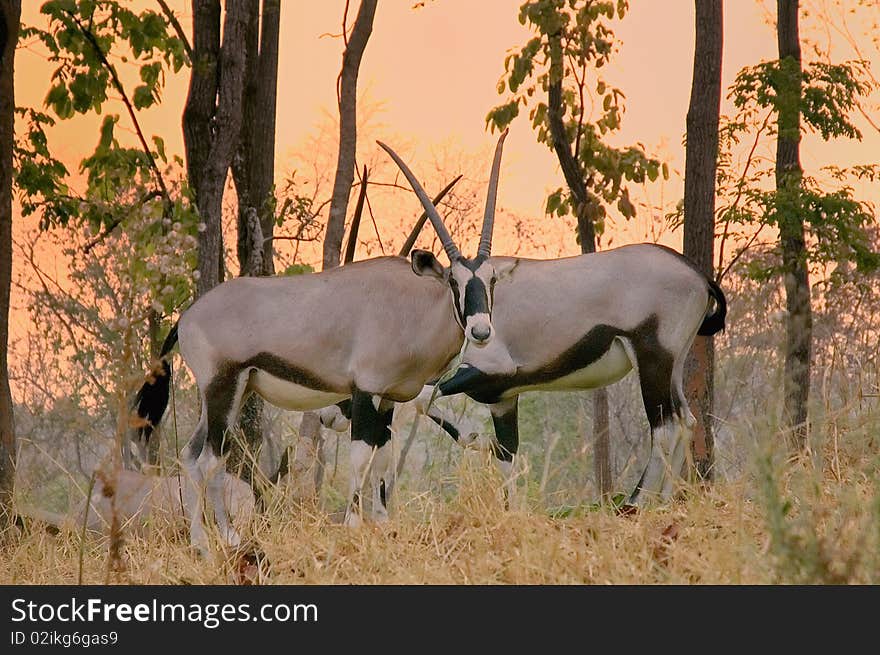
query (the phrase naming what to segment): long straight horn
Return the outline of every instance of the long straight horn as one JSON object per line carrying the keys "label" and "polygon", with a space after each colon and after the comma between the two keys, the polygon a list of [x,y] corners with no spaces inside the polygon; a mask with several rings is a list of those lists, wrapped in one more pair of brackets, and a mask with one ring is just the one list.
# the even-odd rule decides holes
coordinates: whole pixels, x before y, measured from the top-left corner
{"label": "long straight horn", "polygon": [[491,249],[495,210],[503,143],[508,133],[508,129],[505,129],[498,140],[497,144],[490,176],[485,210],[480,243],[478,250],[478,256],[489,257]]}
{"label": "long straight horn", "polygon": [[461,258],[461,253],[453,241],[434,205],[421,185],[407,166],[393,150],[381,141],[376,141],[392,158],[399,167],[409,182],[422,204],[450,260],[454,261]]}
{"label": "long straight horn", "polygon": [[[427,212],[423,212],[411,231],[405,242],[397,254],[402,257],[408,257],[415,243],[428,216]],[[455,185],[462,177],[461,173],[454,179],[442,190],[433,198],[432,203],[435,207],[440,203],[445,196]]]}

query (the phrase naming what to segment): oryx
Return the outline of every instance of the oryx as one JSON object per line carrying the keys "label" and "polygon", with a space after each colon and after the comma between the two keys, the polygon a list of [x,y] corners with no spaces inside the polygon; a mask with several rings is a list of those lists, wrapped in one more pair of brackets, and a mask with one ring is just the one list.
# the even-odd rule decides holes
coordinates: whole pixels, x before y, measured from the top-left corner
{"label": "oryx", "polygon": [[[171,372],[170,351],[179,340],[181,355],[194,375],[201,401],[201,415],[195,431],[183,451],[183,464],[192,483],[186,487],[193,494],[205,483],[222,539],[235,547],[241,538],[229,522],[222,492],[224,442],[227,428],[235,423],[246,395],[253,391],[280,408],[302,411],[324,407],[351,397],[352,409],[351,475],[347,522],[358,523],[361,488],[369,472],[373,495],[373,516],[381,520],[387,516],[383,494],[393,403],[412,400],[428,381],[437,378],[460,351],[465,338],[479,350],[492,342],[492,290],[497,274],[489,262],[500,159],[506,131],[498,141],[491,173],[479,249],[475,259],[463,258],[432,202],[409,169],[390,148],[380,143],[401,169],[421,201],[451,262],[446,270],[430,251],[414,250],[410,262],[397,256],[369,259],[319,273],[287,277],[242,277],[229,280],[206,293],[183,312],[161,348],[160,360],[138,394],[136,413],[146,425],[139,429],[142,440],[160,420],[167,403]],[[199,503],[189,503],[191,542],[204,553],[208,543]]]}
{"label": "oryx", "polygon": [[[694,421],[683,391],[684,361],[696,335],[712,335],[725,328],[726,302],[722,289],[686,258],[668,247],[639,243],[596,253],[551,260],[491,257],[488,263],[495,269],[511,271],[494,289],[493,340],[483,349],[467,349],[454,376],[439,385],[439,395],[465,394],[490,407],[496,438],[491,444],[501,468],[509,473],[519,444],[517,412],[519,394],[532,390],[563,390],[594,389],[616,382],[633,369],[637,371],[651,436],[651,455],[629,501],[638,505],[653,497],[670,499],[690,441],[689,429]],[[428,385],[420,396],[422,405],[434,390]]]}

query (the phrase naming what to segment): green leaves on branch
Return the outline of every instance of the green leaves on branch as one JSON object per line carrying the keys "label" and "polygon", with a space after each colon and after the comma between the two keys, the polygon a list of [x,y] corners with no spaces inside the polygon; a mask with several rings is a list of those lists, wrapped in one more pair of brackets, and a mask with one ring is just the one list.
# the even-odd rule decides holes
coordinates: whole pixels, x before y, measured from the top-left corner
{"label": "green leaves on branch", "polygon": [[[874,164],[857,165],[851,168],[826,167],[821,178],[806,176],[796,170],[785,176],[785,183],[776,190],[773,162],[765,158],[750,155],[743,167],[738,168],[733,153],[738,148],[749,144],[753,155],[763,139],[777,138],[781,128],[783,138],[796,139],[807,131],[820,135],[822,139],[845,138],[861,140],[861,133],[851,118],[860,100],[874,89],[865,61],[853,61],[840,64],[807,63],[799,75],[797,61],[786,59],[744,68],[737,76],[728,93],[739,113],[731,119],[723,119],[720,134],[717,185],[717,224],[723,227],[723,235],[748,243],[757,226],[783,227],[788,223],[802,222],[806,233],[806,257],[810,263],[832,267],[830,275],[836,270],[848,270],[853,263],[857,273],[867,273],[880,268],[880,255],[874,251],[870,230],[877,223],[872,207],[856,198],[849,180],[878,180],[880,169]],[[756,260],[746,270],[753,278],[766,279],[784,273],[781,263],[769,265]]]}
{"label": "green leaves on branch", "polygon": [[55,121],[48,115],[32,109],[16,108],[16,115],[26,122],[26,129],[23,134],[19,128],[16,132],[16,138],[13,149],[14,182],[18,192],[23,216],[28,216],[42,210],[40,227],[44,229],[53,224],[66,224],[71,217],[78,215],[79,211],[80,199],[73,196],[66,182],[68,171],[64,164],[53,156],[49,149],[45,128],[54,125]]}
{"label": "green leaves on branch", "polygon": [[585,204],[599,206],[588,210],[594,218],[597,233],[601,233],[607,206],[614,206],[626,218],[634,217],[636,210],[630,199],[627,184],[656,180],[659,176],[668,177],[668,168],[655,159],[647,157],[641,144],[619,149],[609,145],[603,139],[620,129],[624,94],[598,76],[598,70],[608,63],[617,50],[617,42],[609,23],[624,16],[628,8],[627,0],[535,0],[522,4],[519,14],[519,22],[528,26],[536,33],[520,50],[509,53],[504,62],[505,74],[498,83],[498,94],[508,96],[504,102],[491,110],[486,119],[488,128],[503,130],[526,109],[538,140],[559,153],[552,131],[553,108],[550,104],[549,92],[553,83],[561,86],[559,113],[567,149],[578,170],[577,176],[583,180],[582,189],[569,188],[556,190],[548,196],[545,209],[548,215],[564,216],[579,212],[580,197],[585,198]]}
{"label": "green leaves on branch", "polygon": [[23,30],[22,38],[37,38],[48,50],[49,60],[57,65],[51,79],[53,83],[44,102],[62,119],[68,119],[77,113],[100,112],[115,84],[108,58],[113,51],[124,64],[131,57],[140,64],[140,78],[143,83],[134,90],[134,105],[139,109],[151,106],[159,101],[166,68],[178,72],[187,61],[184,45],[161,14],[148,10],[137,13],[127,7],[128,3],[108,0],[51,0],[42,5],[40,11],[48,20],[48,28],[28,27]]}
{"label": "green leaves on branch", "polygon": [[[101,113],[108,99],[121,97],[140,140],[140,147],[125,147],[115,139],[114,130],[119,119],[116,115],[104,118],[95,152],[80,163],[80,172],[86,175],[88,186],[82,197],[75,197],[66,183],[67,169],[50,154],[46,132],[54,123],[48,115],[34,110],[20,110],[19,114],[28,121],[28,128],[16,143],[16,182],[25,216],[41,210],[41,227],[66,224],[72,219],[82,219],[96,229],[118,225],[117,217],[110,208],[96,212],[93,207],[109,204],[125,189],[134,186],[155,186],[167,204],[171,202],[165,183],[155,161],[168,162],[163,139],[153,136],[152,143],[142,134],[135,112],[160,103],[167,70],[178,72],[187,61],[184,45],[164,15],[149,9],[137,13],[128,7],[130,3],[112,0],[51,0],[42,4],[40,11],[46,19],[46,27],[26,27],[22,37],[36,39],[46,48],[48,60],[56,65],[44,103],[59,119],[66,120],[78,114]],[[116,67],[129,63],[137,66],[140,83],[129,94]]]}
{"label": "green leaves on branch", "polygon": [[[739,110],[771,109],[775,112],[786,114],[799,110],[801,119],[811,131],[820,134],[824,140],[840,137],[861,140],[861,133],[851,120],[852,111],[857,108],[859,98],[867,96],[874,87],[868,72],[868,62],[859,60],[834,65],[818,62],[807,64],[799,76],[797,62],[791,58],[781,61],[762,62],[756,66],[744,68],[737,76],[728,95]],[[789,89],[799,88],[801,93],[785,93]]]}

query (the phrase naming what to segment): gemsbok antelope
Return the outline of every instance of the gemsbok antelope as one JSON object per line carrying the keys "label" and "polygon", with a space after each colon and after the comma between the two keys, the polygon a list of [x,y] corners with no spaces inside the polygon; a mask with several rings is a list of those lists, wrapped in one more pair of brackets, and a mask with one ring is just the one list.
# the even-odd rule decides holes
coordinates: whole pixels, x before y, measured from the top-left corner
{"label": "gemsbok antelope", "polygon": [[[551,260],[493,257],[488,262],[493,268],[511,271],[494,289],[493,341],[482,349],[467,349],[454,376],[439,385],[437,397],[463,393],[490,407],[495,433],[495,442],[489,442],[503,471],[509,477],[518,447],[518,396],[525,391],[594,389],[615,383],[635,368],[650,428],[651,450],[647,464],[628,502],[639,506],[653,498],[670,499],[689,446],[694,419],[682,388],[685,359],[696,335],[713,335],[725,328],[726,300],[723,291],[688,259],[670,248],[653,244],[635,244],[596,253]],[[426,385],[419,400],[423,407],[434,388]],[[472,436],[458,441],[465,446]]]}
{"label": "gemsbok antelope", "polygon": [[[710,336],[725,328],[726,300],[722,289],[682,255],[669,248],[653,244],[637,244],[598,253],[553,260],[491,257],[482,263],[504,274],[488,298],[497,302],[491,321],[497,334],[490,345],[466,351],[455,375],[441,385],[434,399],[463,392],[490,407],[495,431],[494,440],[471,429],[464,430],[429,402],[434,392],[433,380],[416,399],[416,406],[463,447],[492,448],[503,471],[509,476],[519,443],[517,411],[519,394],[526,391],[595,389],[617,382],[635,368],[637,372],[650,429],[651,447],[647,464],[628,501],[637,506],[652,498],[670,499],[690,441],[690,428],[694,420],[683,392],[683,364],[696,334]],[[322,424],[341,431],[351,410],[343,403],[322,410]],[[400,254],[406,256],[422,225],[417,225]]]}
{"label": "gemsbok antelope", "polygon": [[[390,458],[390,426],[394,402],[406,402],[417,396],[427,381],[438,378],[461,349],[465,339],[478,350],[492,344],[492,292],[498,273],[489,262],[500,160],[505,133],[498,140],[490,178],[479,249],[475,259],[464,258],[448,232],[436,208],[408,167],[389,147],[381,144],[402,171],[426,210],[451,263],[446,270],[430,251],[413,250],[410,264],[400,257],[377,257],[315,274],[286,277],[242,277],[229,280],[200,297],[181,315],[162,346],[159,361],[138,393],[135,412],[144,426],[137,429],[141,446],[162,416],[167,405],[171,373],[171,351],[178,340],[181,356],[194,375],[201,402],[201,416],[181,456],[191,484],[186,485],[188,493],[201,493],[204,484],[222,538],[230,547],[240,544],[240,536],[229,521],[223,495],[225,433],[235,423],[245,396],[253,391],[280,408],[302,411],[321,408],[352,397],[350,489],[346,523],[360,522],[360,490],[369,473],[373,496],[372,517],[380,521],[388,517],[383,491]],[[191,542],[204,554],[209,543],[199,502],[188,503]]]}

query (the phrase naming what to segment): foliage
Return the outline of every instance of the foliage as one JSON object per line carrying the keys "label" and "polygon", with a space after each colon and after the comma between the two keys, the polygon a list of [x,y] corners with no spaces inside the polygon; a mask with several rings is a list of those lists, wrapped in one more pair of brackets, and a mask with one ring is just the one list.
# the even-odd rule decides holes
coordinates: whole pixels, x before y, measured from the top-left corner
{"label": "foliage", "polygon": [[[169,164],[162,137],[153,136],[149,144],[139,127],[136,112],[159,103],[167,71],[178,72],[187,61],[184,46],[162,15],[150,10],[135,13],[123,3],[111,0],[51,0],[42,5],[41,12],[49,21],[46,28],[30,26],[23,29],[21,37],[37,39],[48,50],[48,59],[56,65],[44,103],[61,121],[92,112],[101,114],[107,101],[115,94],[120,96],[140,140],[140,147],[122,147],[114,136],[119,116],[109,115],[103,121],[95,153],[80,162],[80,172],[88,178],[88,191],[80,197],[73,193],[67,181],[68,169],[51,155],[46,129],[55,124],[50,115],[31,109],[19,109],[18,113],[27,120],[27,130],[15,145],[16,183],[24,216],[41,211],[41,226],[65,225],[72,220],[82,220],[97,228],[113,229],[117,225],[100,205],[112,201],[118,189],[137,183],[154,187],[171,204],[158,162]],[[128,62],[139,67],[140,84],[130,93],[124,86],[114,61]]]}
{"label": "foliage", "polygon": [[[498,94],[509,94],[506,102],[492,109],[486,119],[490,128],[505,129],[526,107],[538,140],[554,150],[552,122],[553,107],[544,96],[554,83],[561,83],[561,107],[566,147],[573,152],[580,178],[586,181],[586,203],[598,235],[602,233],[607,206],[616,203],[617,210],[626,218],[632,218],[637,210],[630,199],[627,182],[655,181],[659,175],[668,176],[667,166],[646,155],[641,145],[618,148],[606,144],[606,139],[621,127],[624,94],[601,77],[598,72],[612,57],[619,47],[609,23],[625,15],[629,5],[626,0],[587,1],[583,0],[533,0],[520,6],[519,21],[538,33],[519,50],[505,57],[505,77],[498,84]],[[545,202],[548,215],[577,215],[579,202],[571,188],[560,188],[550,194]]]}
{"label": "foliage", "polygon": [[[23,28],[23,38],[40,44],[54,68],[42,111],[23,107],[16,111],[26,128],[18,131],[14,151],[15,184],[24,216],[38,215],[40,233],[22,249],[36,288],[30,288],[29,309],[54,358],[67,360],[75,373],[59,385],[69,397],[85,406],[116,413],[121,424],[127,415],[124,399],[144,365],[139,354],[148,335],[154,341],[159,337],[158,318],[177,309],[192,296],[195,263],[195,238],[199,226],[183,181],[169,182],[182,167],[182,159],[168,155],[162,136],[145,136],[137,113],[161,102],[166,76],[178,72],[187,62],[185,45],[164,15],[148,9],[135,12],[128,3],[111,0],[51,0],[41,5],[45,26]],[[88,114],[103,115],[94,151],[79,162],[75,183],[67,165],[57,158],[47,136],[57,120],[69,120]],[[42,268],[48,252],[66,265],[61,276]],[[136,134],[135,143],[125,143],[118,135],[122,125]],[[106,111],[109,103],[124,108],[125,119]],[[121,66],[137,69],[136,80],[130,89],[124,81],[132,78]]]}
{"label": "foliage", "polygon": [[[142,189],[134,187],[120,193],[115,204],[106,206],[115,218],[125,216],[126,230],[117,230],[86,253],[83,248],[94,236],[88,224],[78,231],[53,226],[28,245],[22,255],[38,285],[30,296],[29,307],[32,319],[53,355],[74,366],[75,375],[69,373],[59,395],[65,393],[87,407],[113,410],[114,391],[121,385],[127,388],[134,379],[140,379],[145,363],[136,355],[131,362],[120,363],[124,340],[129,340],[137,354],[149,349],[140,347],[148,337],[150,312],[170,314],[191,299],[195,265],[196,217],[188,212],[178,212],[177,222],[164,217],[161,199],[141,203]],[[63,279],[40,263],[49,252],[67,264]]]}
{"label": "foliage", "polygon": [[41,11],[48,19],[48,29],[29,27],[23,30],[22,38],[37,37],[50,52],[50,61],[59,64],[52,77],[53,84],[46,97],[46,103],[62,119],[94,111],[100,114],[112,88],[118,84],[114,67],[108,60],[109,53],[123,43],[140,67],[139,73],[141,82],[133,91],[134,108],[143,109],[160,102],[166,67],[178,72],[186,62],[185,46],[168,24],[164,16],[151,10],[136,13],[121,2],[112,0],[51,0],[42,4]]}
{"label": "foliage", "polygon": [[[862,134],[851,117],[860,100],[874,88],[865,61],[853,61],[840,64],[808,63],[797,80],[797,62],[788,60],[765,62],[741,70],[727,93],[738,113],[731,117],[722,117],[716,183],[716,225],[721,227],[719,272],[725,272],[755,243],[757,234],[766,227],[778,228],[787,221],[802,220],[807,234],[806,258],[817,266],[831,265],[831,273],[851,261],[859,273],[868,273],[880,267],[880,258],[869,235],[869,229],[876,221],[874,207],[856,197],[852,182],[856,180],[878,180],[880,168],[872,164],[857,165],[850,168],[825,167],[815,175],[786,176],[786,184],[777,190],[774,184],[775,172],[771,158],[759,156],[761,147],[768,147],[778,134],[776,115],[792,111],[787,93],[779,93],[782,87],[800,82],[801,99],[794,108],[800,110],[800,134],[813,133],[826,140],[837,138],[862,139]],[[753,258],[745,271],[756,279],[766,281],[782,273],[781,255],[777,244],[771,259]],[[739,242],[739,248],[725,268],[723,259],[729,241]],[[683,206],[679,203],[677,211],[669,216],[675,226],[681,224]],[[741,164],[734,154],[745,147],[749,148],[748,157]]]}
{"label": "foliage", "polygon": [[308,264],[304,264],[294,263],[285,268],[285,269],[281,274],[285,276],[290,276],[301,275],[314,272],[314,267]]}

